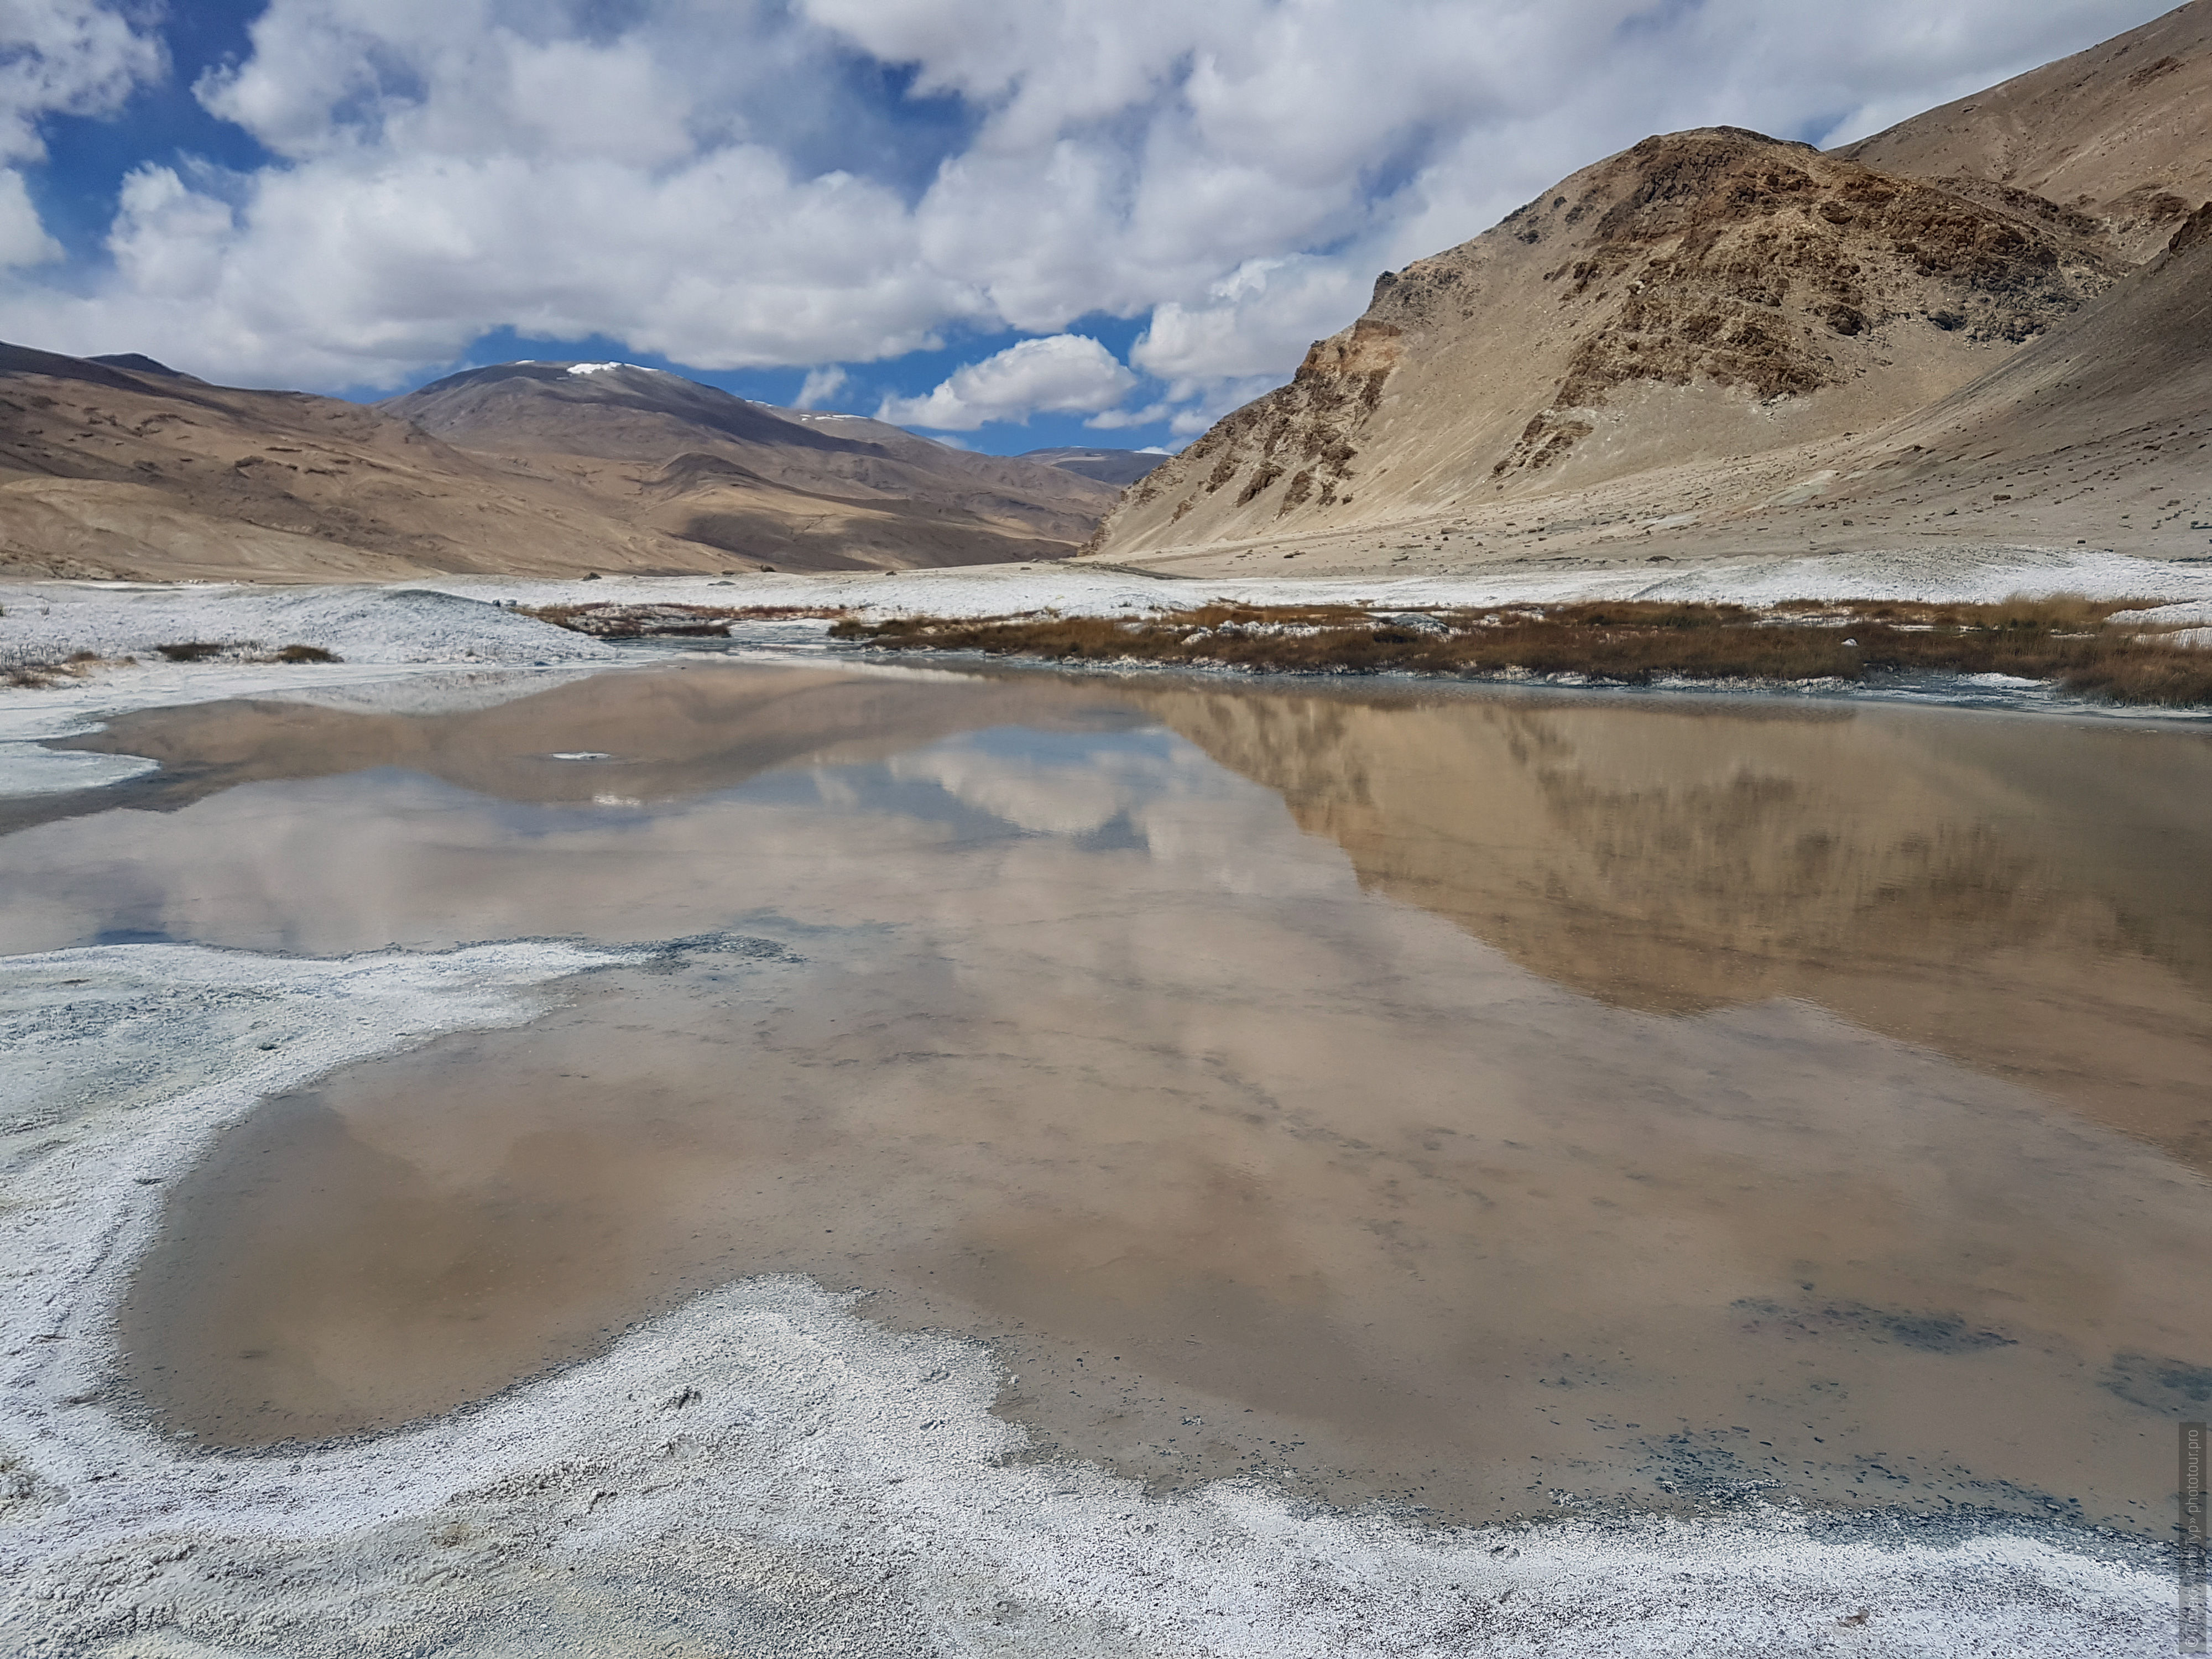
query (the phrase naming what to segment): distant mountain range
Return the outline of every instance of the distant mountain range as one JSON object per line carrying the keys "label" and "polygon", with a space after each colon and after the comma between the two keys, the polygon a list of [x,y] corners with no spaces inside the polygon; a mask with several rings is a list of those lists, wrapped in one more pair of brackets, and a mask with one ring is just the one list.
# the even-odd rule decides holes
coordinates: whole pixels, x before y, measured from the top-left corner
{"label": "distant mountain range", "polygon": [[2212,0],[2197,0],[2124,36],[1829,154],[1730,127],[1656,137],[1574,174],[1476,240],[1379,278],[1367,313],[1312,349],[1291,383],[1233,413],[1127,493],[1093,544],[1100,556],[1197,572],[1302,556],[1301,574],[1507,562],[1559,563],[1917,545],[2078,543],[2172,557],[2212,551]]}
{"label": "distant mountain range", "polygon": [[374,407],[305,394],[216,387],[134,353],[82,359],[0,345],[0,571],[20,575],[220,579],[379,578],[441,573],[690,572],[741,568],[866,569],[1058,558],[1076,550],[1116,496],[1119,487],[1091,475],[1123,453],[1094,450],[1034,459],[975,455],[864,417],[774,409],[665,372],[619,364],[514,363],[468,370]]}
{"label": "distant mountain range", "polygon": [[1025,452],[1022,458],[1051,465],[1120,488],[1133,483],[1154,471],[1168,457],[1163,453],[1153,451],[1137,452],[1109,449],[1058,447]]}

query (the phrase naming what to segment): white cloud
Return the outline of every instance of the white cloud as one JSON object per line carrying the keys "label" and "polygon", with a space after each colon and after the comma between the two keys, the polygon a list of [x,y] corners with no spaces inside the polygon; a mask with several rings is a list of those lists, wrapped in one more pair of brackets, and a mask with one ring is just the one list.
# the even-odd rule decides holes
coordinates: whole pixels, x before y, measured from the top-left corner
{"label": "white cloud", "polygon": [[[36,163],[46,155],[39,123],[52,114],[97,115],[118,107],[136,87],[162,74],[167,62],[161,41],[131,18],[94,0],[0,0],[0,163]],[[64,252],[43,226],[21,171],[0,164],[0,270],[52,264]]]}
{"label": "white cloud", "polygon": [[803,410],[816,410],[836,396],[848,384],[850,376],[842,366],[830,365],[813,369],[806,374],[793,406]]}
{"label": "white cloud", "polygon": [[64,250],[45,230],[28,194],[22,176],[15,171],[0,168],[0,268],[27,266],[50,262],[61,257]]}
{"label": "white cloud", "polygon": [[[269,0],[243,61],[201,78],[200,100],[282,158],[255,174],[211,183],[164,153],[132,175],[111,236],[114,269],[0,284],[13,334],[63,349],[142,349],[211,378],[384,386],[459,357],[488,330],[611,340],[705,369],[871,362],[935,344],[948,326],[1009,329],[1055,338],[1087,313],[1149,318],[1132,361],[1164,385],[1177,429],[1292,369],[1307,343],[1359,313],[1377,272],[1467,239],[1566,173],[1650,132],[1717,121],[1840,138],[2148,19],[2142,0],[1875,0],[1827,10],[1753,0]],[[42,115],[106,111],[161,69],[160,46],[118,5],[94,0],[0,0],[0,165],[36,158]],[[983,391],[995,358],[921,398],[931,419],[1019,418],[980,411],[1060,406]],[[866,61],[910,70],[914,97],[958,100],[965,119],[946,125],[884,97]],[[1069,410],[1111,419],[1121,398],[1095,359]],[[48,246],[16,218],[9,246],[27,258]]]}
{"label": "white cloud", "polygon": [[884,399],[877,419],[942,430],[970,431],[989,422],[1025,422],[1032,413],[1090,413],[1111,408],[1137,384],[1137,378],[1097,341],[1085,336],[1065,334],[1023,341],[978,362],[963,367],[924,397]]}
{"label": "white cloud", "polygon": [[1179,436],[1193,418],[1204,416],[1195,431],[1276,383],[1297,364],[1310,343],[1340,328],[1363,308],[1371,290],[1371,276],[1363,279],[1346,259],[1297,257],[1247,261],[1190,306],[1172,301],[1154,307],[1150,326],[1131,349],[1133,365],[1169,384],[1167,401],[1177,404],[1196,400],[1196,408],[1177,410]]}
{"label": "white cloud", "polygon": [[1107,410],[1092,416],[1084,422],[1085,426],[1093,429],[1115,430],[1151,425],[1168,418],[1174,411],[1170,401],[1163,399],[1140,407]]}
{"label": "white cloud", "polygon": [[137,85],[160,76],[167,61],[161,41],[133,17],[97,0],[0,0],[0,161],[37,160],[46,153],[36,123],[48,113],[95,115],[117,107]]}

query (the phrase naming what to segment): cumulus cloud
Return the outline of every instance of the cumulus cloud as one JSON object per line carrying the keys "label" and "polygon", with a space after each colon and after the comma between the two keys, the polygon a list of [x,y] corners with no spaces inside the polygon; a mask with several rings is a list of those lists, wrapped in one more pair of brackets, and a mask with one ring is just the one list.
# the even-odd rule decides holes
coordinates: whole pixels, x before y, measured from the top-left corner
{"label": "cumulus cloud", "polygon": [[36,160],[46,153],[37,123],[47,114],[97,115],[117,108],[137,86],[161,75],[167,60],[160,39],[141,25],[143,9],[129,13],[96,0],[5,0],[0,6],[0,161]]}
{"label": "cumulus cloud", "polygon": [[847,369],[836,364],[814,368],[806,374],[793,406],[803,410],[816,410],[836,397],[848,384],[849,378]]}
{"label": "cumulus cloud", "polygon": [[[39,124],[52,114],[96,115],[119,106],[136,87],[161,75],[167,63],[161,43],[130,16],[92,0],[0,0],[0,164],[39,162],[46,154]],[[0,269],[45,264],[61,258],[64,250],[47,233],[31,198],[25,178],[16,167],[0,165]]]}
{"label": "cumulus cloud", "polygon": [[61,258],[64,250],[47,234],[30,199],[21,174],[12,170],[0,170],[0,269],[45,264]]}
{"label": "cumulus cloud", "polygon": [[885,398],[876,418],[896,423],[954,431],[972,430],[991,422],[1021,422],[1038,412],[1075,414],[1103,410],[1120,402],[1137,383],[1137,378],[1098,341],[1085,336],[1063,334],[1023,341],[976,363],[963,367],[923,397]]}
{"label": "cumulus cloud", "polygon": [[[2142,0],[1868,0],[1850,9],[1774,6],[1770,0],[270,0],[240,61],[202,76],[195,94],[276,158],[258,172],[228,177],[151,155],[121,191],[105,270],[4,279],[12,333],[66,350],[143,349],[209,376],[330,386],[392,384],[458,357],[494,328],[571,339],[596,335],[705,369],[869,362],[940,344],[952,330],[1041,335],[896,404],[902,418],[955,430],[1049,408],[1115,422],[1164,410],[1179,434],[1293,368],[1306,344],[1358,313],[1377,272],[1467,239],[1566,173],[1650,132],[1722,120],[1832,143],[2146,20]],[[0,0],[0,163],[36,164],[41,118],[111,110],[162,66],[139,9],[93,0]],[[1067,328],[1097,313],[1146,319],[1131,363],[1153,382],[1127,410],[1130,371]],[[51,246],[0,183],[0,258],[44,258]]]}

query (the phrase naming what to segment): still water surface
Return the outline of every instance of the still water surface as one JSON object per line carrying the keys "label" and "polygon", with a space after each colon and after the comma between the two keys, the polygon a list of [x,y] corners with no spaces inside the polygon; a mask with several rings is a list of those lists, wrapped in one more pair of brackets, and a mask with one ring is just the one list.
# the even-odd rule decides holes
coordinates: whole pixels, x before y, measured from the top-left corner
{"label": "still water surface", "polygon": [[2163,1528],[2175,1421],[2212,1397],[2212,743],[2192,732],[1881,708],[1352,693],[691,665],[606,674],[482,708],[420,717],[292,703],[228,703],[133,716],[89,744],[160,757],[164,771],[0,836],[0,949],[153,938],[312,954],[550,935],[679,946],[575,982],[562,1010],[526,1030],[450,1036],[269,1103],[177,1185],[123,1317],[131,1383],[164,1424],[232,1447],[376,1431],[486,1397],[715,1282],[787,1269],[860,1291],[865,1316],[994,1340],[1013,1376],[1001,1403],[1048,1454],[1092,1457],[1164,1486],[1255,1470],[1333,1502],[1386,1498],[1471,1519],[1610,1498],[1657,1504],[1752,1490],[1822,1502],[1982,1506]]}

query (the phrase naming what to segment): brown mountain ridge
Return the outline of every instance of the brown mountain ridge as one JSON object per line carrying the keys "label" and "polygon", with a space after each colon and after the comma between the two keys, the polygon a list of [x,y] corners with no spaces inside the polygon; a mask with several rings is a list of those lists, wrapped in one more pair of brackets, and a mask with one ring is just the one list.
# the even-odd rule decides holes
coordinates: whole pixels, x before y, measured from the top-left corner
{"label": "brown mountain ridge", "polygon": [[23,576],[250,580],[388,579],[432,574],[684,573],[731,568],[892,568],[1060,557],[1079,547],[1116,495],[1113,487],[1048,464],[969,454],[868,420],[773,410],[666,373],[616,365],[516,364],[466,372],[383,404],[212,386],[132,353],[87,360],[0,345],[0,571]]}
{"label": "brown mountain ridge", "polygon": [[1474,240],[1381,277],[1366,314],[1312,350],[1290,384],[1234,412],[1124,497],[1092,544],[1101,556],[1196,568],[1305,556],[1305,573],[1439,566],[1496,561],[1583,562],[1970,543],[2092,544],[2167,556],[2203,556],[2212,511],[2212,406],[2204,395],[2212,334],[2198,296],[2212,291],[2212,260],[2191,216],[2212,174],[2212,0],[2197,0],[2140,31],[1834,153],[1725,126],[1652,137],[1579,172]]}

